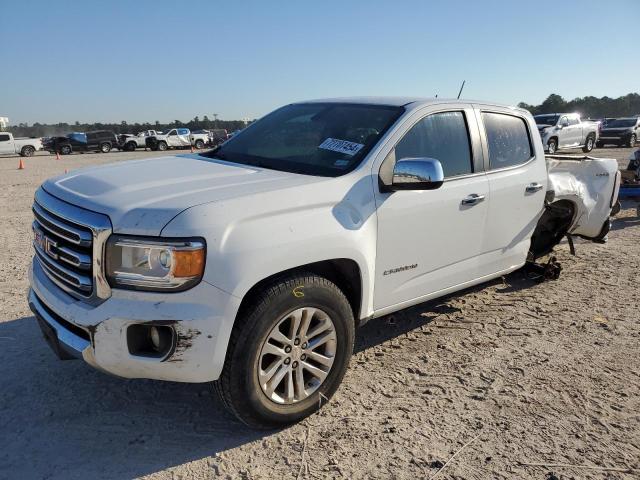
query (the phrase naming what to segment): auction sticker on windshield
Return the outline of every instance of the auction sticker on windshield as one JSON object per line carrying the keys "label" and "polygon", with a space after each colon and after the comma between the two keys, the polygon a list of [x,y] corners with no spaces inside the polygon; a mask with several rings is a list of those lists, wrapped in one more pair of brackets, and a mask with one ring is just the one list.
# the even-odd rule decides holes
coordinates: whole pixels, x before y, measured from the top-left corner
{"label": "auction sticker on windshield", "polygon": [[337,152],[352,156],[359,152],[364,146],[363,144],[337,139],[331,138],[327,138],[318,148]]}

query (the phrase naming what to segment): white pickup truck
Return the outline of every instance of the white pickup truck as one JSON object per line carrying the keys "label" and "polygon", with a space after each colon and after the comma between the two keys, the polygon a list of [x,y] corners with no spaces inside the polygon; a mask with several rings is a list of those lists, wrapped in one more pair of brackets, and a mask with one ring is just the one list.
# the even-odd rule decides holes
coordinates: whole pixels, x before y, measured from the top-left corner
{"label": "white pickup truck", "polygon": [[371,319],[502,276],[551,251],[566,233],[604,242],[620,184],[615,160],[566,157],[546,159],[533,117],[523,109],[464,101],[382,98],[352,98],[291,104],[265,116],[211,152],[158,158],[84,169],[46,181],[36,192],[33,206],[35,255],[30,272],[29,303],[49,343],[61,358],[80,357],[92,366],[118,376],[186,382],[214,382],[225,404],[244,422],[255,427],[271,427],[294,422],[316,411],[338,388],[352,355],[355,328]]}
{"label": "white pickup truck", "polygon": [[162,132],[154,130],[145,130],[147,131],[140,132],[136,135],[126,134],[122,134],[118,135],[118,148],[127,151],[133,151],[139,148],[147,148],[146,142],[146,138],[152,136],[162,135]]}
{"label": "white pickup truck", "polygon": [[570,149],[581,148],[583,152],[588,153],[592,151],[598,140],[599,131],[597,123],[588,121],[581,120],[580,115],[573,113],[555,113],[551,114],[541,114],[534,117],[545,149],[549,154],[553,154],[557,151],[563,149]]}
{"label": "white pickup truck", "polygon": [[12,133],[6,132],[0,132],[0,155],[14,155],[18,154],[23,157],[30,157],[37,151],[42,149],[42,142],[40,138],[14,138]]}
{"label": "white pickup truck", "polygon": [[209,139],[208,134],[204,133],[201,134],[191,133],[189,129],[185,128],[177,128],[169,130],[166,134],[159,134],[147,136],[145,140],[146,147],[155,150],[165,151],[168,149],[188,148],[192,146],[198,149],[204,148]]}

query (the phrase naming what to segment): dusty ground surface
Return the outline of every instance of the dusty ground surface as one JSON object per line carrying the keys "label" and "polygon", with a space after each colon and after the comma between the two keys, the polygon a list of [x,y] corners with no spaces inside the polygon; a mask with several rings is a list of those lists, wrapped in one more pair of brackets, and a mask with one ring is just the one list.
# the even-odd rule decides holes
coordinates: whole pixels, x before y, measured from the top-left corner
{"label": "dusty ground surface", "polygon": [[[59,362],[42,339],[25,299],[30,248],[31,202],[35,188],[47,177],[82,166],[154,155],[151,153],[64,156],[61,162],[43,154],[25,161],[27,170],[17,171],[18,158],[0,158],[0,478],[84,479],[89,478],[337,478],[430,478],[458,451],[436,478],[475,479],[640,479],[640,335],[638,274],[640,265],[640,223],[633,202],[626,202],[607,246],[578,241],[576,257],[571,257],[565,244],[556,249],[564,270],[560,280],[536,285],[519,272],[477,288],[370,322],[358,332],[356,349],[349,372],[334,399],[317,414],[298,425],[276,432],[252,432],[235,422],[213,398],[210,386],[117,379],[93,370],[81,362]],[[630,149],[604,149],[593,154],[618,157],[625,166]],[[538,463],[574,465],[574,467],[525,465]]]}

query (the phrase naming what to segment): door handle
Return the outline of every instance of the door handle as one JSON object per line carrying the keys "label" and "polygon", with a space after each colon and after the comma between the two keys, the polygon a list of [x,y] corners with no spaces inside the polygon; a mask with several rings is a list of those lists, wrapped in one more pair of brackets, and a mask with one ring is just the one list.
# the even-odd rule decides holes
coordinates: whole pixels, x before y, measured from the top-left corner
{"label": "door handle", "polygon": [[525,191],[527,193],[534,193],[540,191],[543,187],[544,186],[536,182],[534,183],[532,183],[526,186]]}
{"label": "door handle", "polygon": [[474,205],[484,200],[486,195],[470,194],[470,195],[464,198],[461,203],[463,205]]}

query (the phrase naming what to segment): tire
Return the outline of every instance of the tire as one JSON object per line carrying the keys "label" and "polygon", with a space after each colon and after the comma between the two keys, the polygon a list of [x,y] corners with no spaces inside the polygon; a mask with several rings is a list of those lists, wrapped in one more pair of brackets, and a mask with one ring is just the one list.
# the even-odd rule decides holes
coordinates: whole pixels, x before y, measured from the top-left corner
{"label": "tire", "polygon": [[556,153],[557,149],[557,140],[554,138],[553,138],[549,140],[547,145],[548,149],[548,153],[551,154],[551,155]]}
{"label": "tire", "polygon": [[596,143],[596,147],[598,148],[602,148],[604,147],[604,143],[599,141],[597,142]]}
{"label": "tire", "polygon": [[[331,398],[342,380],[352,354],[354,341],[354,319],[350,305],[342,291],[328,279],[309,273],[300,273],[274,280],[252,298],[239,314],[230,338],[222,375],[215,383],[216,389],[226,407],[244,423],[253,428],[265,429],[279,427],[299,421],[318,410],[323,402]],[[282,333],[281,329],[292,330],[293,315],[301,315],[298,339],[285,343],[278,339],[295,336]],[[322,349],[323,362],[332,359],[332,365],[324,366],[313,358]],[[325,370],[323,380],[316,378],[308,366]],[[309,344],[303,331],[311,333],[321,326],[328,329],[309,337]],[[278,355],[265,352],[266,348],[279,344]],[[269,394],[269,379],[275,380],[273,392]],[[303,328],[306,318],[310,318],[307,328]],[[319,338],[330,339],[318,345]],[[277,379],[279,372],[285,376]]]}
{"label": "tire", "polygon": [[195,148],[198,149],[203,149],[205,146],[204,142],[201,140],[196,140],[195,143]]}
{"label": "tire", "polygon": [[628,144],[629,147],[633,148],[635,145],[637,141],[637,138],[635,133],[633,133],[630,137]]}
{"label": "tire", "polygon": [[29,157],[33,156],[35,152],[35,148],[32,146],[27,145],[29,146],[25,146],[21,149],[20,156],[25,157]]}
{"label": "tire", "polygon": [[63,155],[67,155],[72,153],[72,147],[69,145],[62,145],[60,148],[60,153]]}
{"label": "tire", "polygon": [[138,145],[134,142],[129,142],[125,144],[124,149],[124,150],[129,152],[134,151],[136,150],[137,146]]}
{"label": "tire", "polygon": [[162,141],[157,143],[157,150],[164,151],[166,151],[168,148],[168,146],[166,142]]}
{"label": "tire", "polygon": [[108,153],[110,152],[112,147],[110,143],[106,142],[104,142],[100,144],[100,152],[103,153]]}
{"label": "tire", "polygon": [[586,139],[585,144],[582,150],[584,153],[588,153],[592,151],[594,147],[595,143],[595,139],[593,134],[589,134]]}

